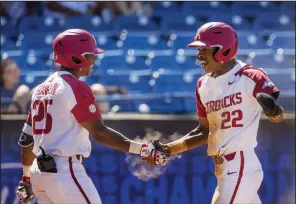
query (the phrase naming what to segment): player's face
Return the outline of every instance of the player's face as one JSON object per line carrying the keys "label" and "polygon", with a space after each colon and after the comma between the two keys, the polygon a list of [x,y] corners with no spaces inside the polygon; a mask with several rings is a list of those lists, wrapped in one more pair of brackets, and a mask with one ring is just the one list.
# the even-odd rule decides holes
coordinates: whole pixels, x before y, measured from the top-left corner
{"label": "player's face", "polygon": [[206,73],[209,73],[214,72],[216,67],[220,65],[219,64],[213,57],[213,54],[216,48],[212,47],[197,47],[198,52],[197,55],[197,59],[198,59],[200,63],[202,68],[204,69]]}
{"label": "player's face", "polygon": [[93,68],[92,68],[94,64],[95,63],[97,58],[95,54],[85,54],[84,57],[89,61],[90,65],[91,66],[87,67],[80,72],[82,72],[82,76],[89,76],[93,70]]}

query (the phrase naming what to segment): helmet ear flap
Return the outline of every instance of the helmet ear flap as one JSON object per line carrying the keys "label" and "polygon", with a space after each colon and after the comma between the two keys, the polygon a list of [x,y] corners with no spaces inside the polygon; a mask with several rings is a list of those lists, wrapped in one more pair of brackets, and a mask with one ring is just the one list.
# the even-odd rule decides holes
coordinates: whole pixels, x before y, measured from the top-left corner
{"label": "helmet ear flap", "polygon": [[[213,56],[213,57],[217,62],[222,63],[224,62],[224,57],[227,57],[230,53],[231,55],[231,48],[228,49],[223,52],[224,53],[219,52],[220,48],[218,46],[215,51],[214,49]],[[218,56],[215,55],[219,54],[218,55]],[[222,60],[217,60],[220,59]]]}
{"label": "helmet ear flap", "polygon": [[219,47],[215,47],[215,49],[212,56],[213,56],[214,59],[218,62],[218,61],[215,57],[215,56],[220,49]]}
{"label": "helmet ear flap", "polygon": [[72,60],[77,64],[81,64],[82,63],[81,60],[80,60],[77,58],[73,56],[72,55]]}
{"label": "helmet ear flap", "polygon": [[61,56],[65,59],[64,49],[62,44],[63,44],[60,39],[57,44],[59,45],[57,46],[56,46],[55,50],[59,53],[60,53]]}
{"label": "helmet ear flap", "polygon": [[230,49],[228,49],[222,53],[223,56],[227,56],[230,52]]}

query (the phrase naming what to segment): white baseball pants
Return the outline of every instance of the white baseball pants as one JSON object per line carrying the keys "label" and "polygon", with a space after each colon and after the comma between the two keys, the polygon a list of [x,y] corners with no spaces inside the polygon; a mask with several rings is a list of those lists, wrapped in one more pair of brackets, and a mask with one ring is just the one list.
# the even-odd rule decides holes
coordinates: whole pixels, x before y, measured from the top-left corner
{"label": "white baseball pants", "polygon": [[236,152],[223,156],[223,163],[221,164],[215,165],[215,173],[217,180],[217,186],[212,200],[212,204],[262,204],[258,195],[258,191],[262,182],[263,178],[263,172],[262,167],[258,158],[253,148],[252,150]]}
{"label": "white baseball pants", "polygon": [[32,187],[39,204],[49,204],[53,203],[64,204],[81,204],[85,203],[90,204],[100,204],[102,203],[99,195],[92,181],[87,174],[80,160],[79,160],[74,156],[70,158],[68,157],[54,157],[56,163],[57,173],[53,173],[41,172],[37,165],[37,159],[34,160],[30,170]]}

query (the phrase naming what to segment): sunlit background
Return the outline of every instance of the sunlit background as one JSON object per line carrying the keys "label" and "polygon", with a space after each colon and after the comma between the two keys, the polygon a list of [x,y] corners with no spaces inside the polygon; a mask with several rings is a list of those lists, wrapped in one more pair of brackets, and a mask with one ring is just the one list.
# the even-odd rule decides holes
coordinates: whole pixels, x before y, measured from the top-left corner
{"label": "sunlit background", "polygon": [[[280,102],[285,109],[285,122],[275,125],[262,118],[258,136],[259,145],[256,150],[265,171],[265,177],[259,193],[263,203],[295,204],[295,136],[295,15],[295,2],[148,2],[144,1],[138,2],[55,2],[0,2],[1,18],[1,168],[1,203],[5,204],[18,203],[14,191],[21,176],[20,149],[17,142],[28,108],[32,89],[59,68],[52,60],[52,41],[59,32],[72,28],[86,29],[95,36],[98,46],[106,51],[98,57],[91,77],[81,79],[90,85],[107,124],[131,138],[143,141],[149,141],[154,138],[159,138],[164,141],[171,141],[187,133],[198,124],[196,120],[195,87],[198,78],[204,74],[196,58],[197,51],[186,47],[192,41],[198,28],[203,24],[210,21],[219,21],[232,25],[237,32],[239,40],[239,50],[238,59],[264,69],[281,92]],[[84,161],[84,166],[95,184],[104,203],[158,203],[183,204],[209,203],[217,183],[213,174],[212,159],[206,156],[206,146],[178,156],[170,161],[169,166],[162,168],[154,168],[145,166],[139,157],[119,152],[97,144],[93,141],[92,156]]]}

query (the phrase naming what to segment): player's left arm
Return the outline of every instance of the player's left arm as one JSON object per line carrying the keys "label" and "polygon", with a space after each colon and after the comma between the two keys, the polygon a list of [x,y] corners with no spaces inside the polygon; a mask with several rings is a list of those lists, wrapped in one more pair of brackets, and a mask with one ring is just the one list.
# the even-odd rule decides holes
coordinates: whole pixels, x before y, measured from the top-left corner
{"label": "player's left arm", "polygon": [[283,107],[279,104],[274,96],[274,94],[258,93],[256,95],[257,102],[258,101],[262,108],[263,108],[264,112],[271,122],[277,123],[282,121],[283,119],[283,115],[284,111]]}
{"label": "player's left arm", "polygon": [[34,140],[32,132],[32,127],[31,112],[29,109],[29,112],[27,120],[24,124],[18,143],[21,147],[21,155],[23,167],[23,170],[24,176],[29,177],[30,177],[29,170],[29,169],[32,164],[35,157],[34,153],[32,152],[34,144]]}
{"label": "player's left arm", "polygon": [[263,109],[264,112],[271,122],[277,123],[282,121],[283,119],[283,114],[284,110],[282,106],[279,104],[277,100],[280,94],[280,93],[279,89],[275,86],[268,76],[263,72],[259,72],[256,77],[257,78],[257,82],[254,89],[253,94],[253,95],[257,100]]}
{"label": "player's left arm", "polygon": [[32,132],[32,123],[31,110],[29,110],[27,121],[24,124],[18,143],[21,147],[21,157],[23,168],[23,175],[18,187],[16,193],[19,199],[20,200],[24,202],[22,203],[30,203],[31,200],[33,196],[32,187],[30,181],[30,168],[35,158],[35,156],[33,152],[34,140]]}

